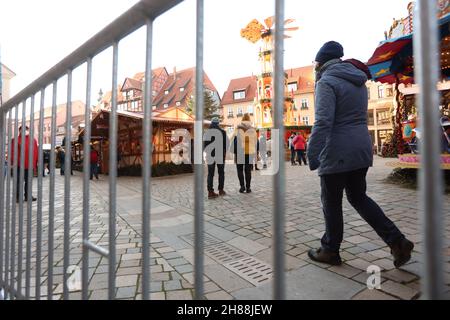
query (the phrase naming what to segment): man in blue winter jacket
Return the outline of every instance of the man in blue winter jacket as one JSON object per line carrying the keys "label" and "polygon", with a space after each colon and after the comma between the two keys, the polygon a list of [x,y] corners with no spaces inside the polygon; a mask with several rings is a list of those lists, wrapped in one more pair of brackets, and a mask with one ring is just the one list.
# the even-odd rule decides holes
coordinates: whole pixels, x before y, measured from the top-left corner
{"label": "man in blue winter jacket", "polygon": [[344,56],[343,48],[339,43],[331,41],[324,44],[316,56],[316,98],[315,122],[309,142],[307,154],[311,170],[317,170],[321,180],[321,197],[326,227],[325,233],[321,240],[321,249],[312,249],[307,253],[312,260],[339,266],[342,262],[339,253],[341,243],[343,239],[343,218],[342,207],[343,191],[345,190],[348,201],[391,249],[394,260],[394,264],[397,268],[409,261],[414,246],[412,242],[407,239],[374,201],[366,195],[366,176],[368,169],[373,163],[372,144],[367,125],[368,97],[365,84],[368,78],[365,72],[353,64],[344,62],[340,59]]}

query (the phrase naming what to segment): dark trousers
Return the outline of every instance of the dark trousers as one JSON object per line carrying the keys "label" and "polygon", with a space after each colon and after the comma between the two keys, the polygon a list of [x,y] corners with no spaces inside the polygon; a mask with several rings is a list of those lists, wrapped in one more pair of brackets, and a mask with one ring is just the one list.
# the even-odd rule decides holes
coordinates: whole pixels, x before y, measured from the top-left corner
{"label": "dark trousers", "polygon": [[[240,186],[245,188],[250,189],[251,183],[251,171],[253,163],[253,159],[254,158],[249,155],[245,155],[245,160],[244,164],[236,164],[238,177],[239,178]],[[245,174],[245,180],[244,177],[244,172]]]}
{"label": "dark trousers", "polygon": [[290,149],[291,153],[291,164],[295,164],[295,152],[294,148],[292,148]]}
{"label": "dark trousers", "polygon": [[305,154],[305,150],[296,150],[297,156],[297,160],[301,166],[302,159],[305,165],[307,165],[306,155]]}
{"label": "dark trousers", "polygon": [[224,172],[225,164],[219,164],[213,163],[215,164],[210,164],[209,163],[208,168],[207,187],[208,191],[214,191],[213,183],[214,179],[215,170],[216,164],[218,169],[219,183],[218,190],[223,190],[224,188],[224,184],[225,176]]}
{"label": "dark trousers", "polygon": [[[24,190],[24,199],[27,199],[28,193],[28,174],[34,175],[33,174],[33,170],[31,169],[24,169],[24,180],[23,184]],[[16,199],[19,199],[19,195],[21,194],[20,189],[20,183],[19,185],[20,177],[20,169],[21,168],[17,167],[17,182]]]}
{"label": "dark trousers", "polygon": [[90,166],[90,178],[92,181],[94,174],[95,176],[98,181],[98,165],[95,163],[91,163]]}
{"label": "dark trousers", "polygon": [[339,252],[340,246],[343,239],[343,222],[342,201],[344,188],[349,202],[366,222],[370,225],[383,240],[386,244],[390,245],[404,237],[404,236],[392,221],[386,217],[381,208],[370,198],[366,194],[366,176],[368,168],[348,172],[321,176],[321,197],[326,226],[326,230],[321,240],[322,247],[334,252]]}

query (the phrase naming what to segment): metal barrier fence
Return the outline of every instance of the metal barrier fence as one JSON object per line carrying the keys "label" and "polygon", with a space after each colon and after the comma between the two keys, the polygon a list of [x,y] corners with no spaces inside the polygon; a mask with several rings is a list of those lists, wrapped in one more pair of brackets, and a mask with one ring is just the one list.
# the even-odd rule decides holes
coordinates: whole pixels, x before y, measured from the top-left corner
{"label": "metal barrier fence", "polygon": [[[150,195],[151,169],[152,113],[151,74],[153,21],[183,0],[142,0],[104,29],[4,104],[0,111],[1,159],[5,159],[7,141],[7,155],[15,154],[13,163],[0,161],[0,289],[4,290],[4,299],[30,299],[32,285],[31,280],[32,260],[31,255],[32,223],[32,171],[24,169],[25,158],[17,159],[19,143],[18,125],[26,122],[26,103],[30,98],[30,123],[34,123],[35,95],[40,92],[38,143],[38,159],[39,169],[43,167],[43,129],[45,89],[52,85],[51,144],[53,148],[56,144],[56,128],[57,84],[60,78],[67,75],[66,141],[71,141],[71,117],[72,71],[83,64],[87,64],[84,154],[89,155],[91,134],[90,117],[92,59],[106,48],[113,47],[112,84],[112,103],[109,130],[109,245],[107,249],[92,243],[89,239],[89,158],[84,156],[83,167],[82,264],[82,299],[88,299],[89,257],[90,251],[109,259],[108,294],[109,299],[115,299],[116,257],[116,181],[117,169],[117,80],[119,41],[142,26],[147,27],[145,74],[143,136],[144,161],[142,195]],[[421,108],[423,117],[424,144],[423,148],[428,156],[424,158],[421,191],[424,206],[425,264],[424,284],[425,293],[428,298],[442,298],[442,279],[440,214],[441,188],[439,181],[437,117],[432,113],[424,113],[424,107],[437,105],[437,93],[434,85],[437,80],[438,60],[433,57],[438,52],[436,39],[428,34],[437,33],[434,11],[438,1],[418,1],[416,25],[420,32],[416,33],[415,48],[421,92]],[[285,299],[284,266],[284,192],[284,162],[281,160],[279,171],[274,177],[274,204],[273,208],[274,248],[274,299]],[[283,59],[283,40],[284,0],[275,0],[275,48],[274,85],[275,100],[274,127],[279,130],[279,152],[283,155],[283,102],[284,98]],[[203,299],[203,165],[195,163],[194,253],[194,265],[195,299]],[[47,298],[53,299],[54,287],[55,171],[55,154],[51,151],[50,162],[50,183],[48,219]],[[150,286],[150,197],[142,196],[142,299],[149,299]],[[70,257],[70,184],[71,174],[64,174],[64,214],[63,299],[69,299],[68,276]],[[43,187],[42,170],[38,170],[37,188],[38,192],[36,220],[35,289],[34,298],[41,299],[41,257],[43,216],[42,193]],[[196,83],[203,83],[203,46],[204,0],[197,0],[196,73]],[[202,158],[203,114],[203,100],[202,87],[196,85],[196,98],[195,155],[198,160]],[[23,271],[24,200],[21,196],[16,204],[17,187],[22,192],[26,176],[27,188],[25,267]],[[32,162],[34,126],[30,124],[29,155],[28,163]],[[25,141],[25,126],[21,127],[20,154],[24,155]],[[71,172],[70,157],[65,157],[65,172]],[[66,143],[66,152],[70,154],[70,143]],[[25,270],[25,286],[22,278]],[[3,174],[5,168],[8,174]]]}

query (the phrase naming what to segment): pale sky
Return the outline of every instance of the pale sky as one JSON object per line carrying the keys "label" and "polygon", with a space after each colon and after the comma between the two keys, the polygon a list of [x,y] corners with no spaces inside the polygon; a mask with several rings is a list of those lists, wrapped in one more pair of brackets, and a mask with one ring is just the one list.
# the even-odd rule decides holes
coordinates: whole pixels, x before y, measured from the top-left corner
{"label": "pale sky", "polygon": [[[2,62],[17,74],[12,82],[11,97],[65,57],[138,1],[134,0],[0,0],[0,45]],[[323,43],[330,40],[339,41],[344,47],[345,57],[367,61],[380,41],[384,40],[384,32],[391,26],[393,18],[406,17],[408,0],[315,0],[286,0],[285,17],[297,20],[290,25],[301,27],[285,43],[285,69],[309,65]],[[253,44],[240,37],[240,32],[254,17],[260,21],[274,14],[274,0],[205,0],[205,14],[204,69],[222,96],[231,79],[258,73],[258,44]],[[154,26],[153,68],[165,66],[170,74],[175,66],[179,70],[195,66],[195,0],[186,0],[156,20]],[[127,77],[144,70],[145,46],[145,29],[141,29],[121,41],[119,48],[119,84]],[[100,88],[105,92],[111,89],[111,72],[112,50],[107,50],[93,60],[93,102]],[[85,66],[74,71],[73,99],[85,100]],[[65,102],[65,84],[63,79],[58,82],[60,90],[58,102]]]}

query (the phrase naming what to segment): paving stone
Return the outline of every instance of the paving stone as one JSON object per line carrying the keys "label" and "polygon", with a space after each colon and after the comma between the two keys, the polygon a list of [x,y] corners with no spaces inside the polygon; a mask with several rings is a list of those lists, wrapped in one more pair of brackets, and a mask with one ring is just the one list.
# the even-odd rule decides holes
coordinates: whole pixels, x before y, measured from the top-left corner
{"label": "paving stone", "polygon": [[248,282],[229,270],[224,267],[220,265],[211,265],[209,266],[205,266],[204,270],[204,274],[210,279],[217,284],[227,292],[232,292],[240,289],[252,287],[254,286]]}
{"label": "paving stone", "polygon": [[176,266],[174,267],[176,271],[182,274],[190,272],[194,271],[193,270],[193,266],[190,264],[186,264],[184,265]]}
{"label": "paving stone", "polygon": [[116,279],[116,287],[123,287],[136,286],[138,278],[138,276],[136,275],[125,275],[123,276],[117,276]]}
{"label": "paving stone", "polygon": [[356,236],[347,237],[344,239],[348,242],[355,244],[361,244],[369,241],[371,240],[367,238],[359,235],[354,235]]}
{"label": "paving stone", "polygon": [[192,300],[193,298],[191,290],[179,290],[175,291],[172,291],[166,292],[166,299],[169,300]]}
{"label": "paving stone", "polygon": [[209,300],[233,300],[233,296],[229,294],[225,291],[216,291],[218,292],[214,292],[205,294],[206,299]]}
{"label": "paving stone", "polygon": [[130,286],[128,287],[122,287],[118,288],[116,295],[117,300],[118,299],[129,298],[134,298],[136,294],[136,287],[134,286]]}
{"label": "paving stone", "polygon": [[257,242],[246,238],[241,236],[239,236],[227,242],[228,244],[232,245],[242,251],[247,253],[251,255],[253,255],[267,248],[268,247],[264,246]]}
{"label": "paving stone", "polygon": [[383,283],[382,282],[381,290],[387,293],[397,297],[404,300],[410,300],[418,297],[419,296],[419,292],[407,286],[400,284],[394,282],[390,280],[387,281]]}
{"label": "paving stone", "polygon": [[157,273],[151,273],[151,277],[150,275],[152,281],[166,281],[170,280],[170,277],[169,272],[159,272]]}
{"label": "paving stone", "polygon": [[410,282],[415,280],[419,278],[415,275],[405,271],[403,271],[399,269],[392,269],[392,270],[385,272],[382,273],[383,277],[394,281],[402,284]]}
{"label": "paving stone", "polygon": [[165,292],[152,292],[154,293],[150,293],[150,299],[153,300],[165,300]]}
{"label": "paving stone", "polygon": [[353,297],[352,296],[352,300],[398,300],[398,299],[379,290],[375,289],[369,290],[371,289],[365,289]]}
{"label": "paving stone", "polygon": [[164,291],[178,290],[182,289],[181,281],[179,280],[172,280],[168,281],[164,281],[163,283]]}
{"label": "paving stone", "polygon": [[[362,285],[352,280],[350,280],[335,273],[328,271],[316,266],[310,264],[301,268],[286,273],[286,296],[288,300],[306,300],[349,299],[364,288]],[[270,282],[260,286],[236,291],[231,293],[236,299],[243,299],[264,300],[271,299],[273,291],[272,282]]]}
{"label": "paving stone", "polygon": [[341,266],[334,266],[328,269],[328,270],[336,273],[345,277],[350,278],[360,273],[361,271],[362,270],[353,267],[346,264],[342,264]]}

